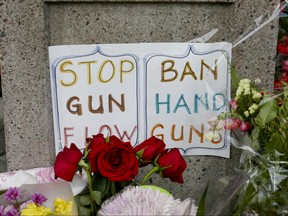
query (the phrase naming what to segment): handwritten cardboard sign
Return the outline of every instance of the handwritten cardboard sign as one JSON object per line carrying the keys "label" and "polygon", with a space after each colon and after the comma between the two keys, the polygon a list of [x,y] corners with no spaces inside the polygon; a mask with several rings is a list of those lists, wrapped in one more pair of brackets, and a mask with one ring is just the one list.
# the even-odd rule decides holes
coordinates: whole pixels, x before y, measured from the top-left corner
{"label": "handwritten cardboard sign", "polygon": [[227,103],[230,92],[229,62],[231,61],[231,44],[222,42],[207,44],[175,43],[79,45],[53,46],[49,48],[49,55],[51,76],[56,153],[60,151],[64,146],[74,142],[80,148],[84,147],[85,139],[100,132],[105,135],[112,134],[117,136],[124,141],[130,141],[132,145],[136,145],[153,135],[164,140],[168,148],[179,148],[183,155],[212,155],[224,157],[229,157],[230,149],[226,131],[221,131],[219,140],[206,141],[204,135],[209,132],[208,120],[227,110]]}

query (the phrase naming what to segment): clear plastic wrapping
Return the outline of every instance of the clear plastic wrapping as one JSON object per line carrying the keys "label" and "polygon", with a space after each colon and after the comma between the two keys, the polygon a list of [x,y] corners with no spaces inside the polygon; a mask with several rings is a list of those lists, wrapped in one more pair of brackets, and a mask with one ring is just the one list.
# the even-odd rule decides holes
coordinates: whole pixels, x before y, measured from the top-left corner
{"label": "clear plastic wrapping", "polygon": [[[213,123],[209,122],[210,128],[215,138],[220,130],[227,130],[231,131],[229,139],[232,147],[242,151],[239,162],[235,169],[237,176],[227,176],[223,178],[215,180],[210,179],[208,185],[205,185],[194,192],[194,199],[197,200],[197,205],[201,205],[201,197],[204,193],[206,186],[208,189],[205,195],[205,215],[288,215],[288,100],[288,90],[285,65],[288,58],[288,52],[286,41],[282,28],[280,26],[280,35],[282,35],[278,42],[278,51],[276,64],[275,85],[274,92],[269,89],[265,88],[265,83],[261,83],[261,77],[251,80],[233,68],[235,61],[231,63],[232,70],[231,100],[229,101],[230,111],[225,112],[213,119]],[[274,11],[270,11],[257,18],[251,26],[245,30],[241,37],[232,43],[233,48],[242,46],[242,43],[253,38],[257,32],[276,19],[280,18],[280,22],[288,24],[288,20],[284,20],[287,16],[287,1],[282,1],[276,6]],[[279,45],[283,44],[279,51]]]}

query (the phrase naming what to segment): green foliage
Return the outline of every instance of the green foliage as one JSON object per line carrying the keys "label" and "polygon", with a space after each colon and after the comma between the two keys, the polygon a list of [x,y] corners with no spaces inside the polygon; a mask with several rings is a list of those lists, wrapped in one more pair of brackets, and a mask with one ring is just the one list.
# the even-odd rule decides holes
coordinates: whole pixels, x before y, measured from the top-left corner
{"label": "green foliage", "polygon": [[266,102],[262,105],[258,114],[255,119],[255,120],[259,126],[263,128],[265,127],[267,123],[271,122],[276,116],[278,111],[278,108],[277,103],[275,99],[271,99],[271,100]]}
{"label": "green foliage", "polygon": [[236,94],[236,91],[238,87],[239,83],[239,82],[241,79],[238,73],[237,74],[237,70],[232,66],[231,67],[231,94],[234,95]]}
{"label": "green foliage", "polygon": [[246,157],[245,164],[250,164],[245,171],[250,172],[251,177],[246,188],[242,193],[235,212],[235,215],[240,215],[244,212],[248,214],[267,215],[287,215],[288,201],[288,135],[288,93],[286,89],[283,93],[277,96],[270,95],[266,95],[262,101],[263,104],[259,106],[258,114],[255,117],[251,116],[248,118],[252,124],[252,129],[250,136],[253,149],[257,151],[259,155],[255,155],[251,152],[248,153],[249,157]]}
{"label": "green foliage", "polygon": [[93,191],[97,191],[101,192],[102,198],[104,198],[109,192],[111,183],[107,178],[97,174],[94,174],[92,177],[92,189]]}
{"label": "green foliage", "polygon": [[205,202],[207,194],[208,189],[209,187],[209,183],[207,183],[207,185],[203,194],[201,197],[198,207],[197,212],[197,216],[204,216],[205,214]]}
{"label": "green foliage", "polygon": [[95,201],[97,205],[101,205],[102,201],[102,193],[99,191],[92,191],[91,195]]}
{"label": "green foliage", "polygon": [[[229,129],[236,133],[235,137],[240,138],[239,143],[244,143],[247,147],[242,149],[253,149],[253,151],[249,150],[244,150],[241,158],[240,167],[242,172],[249,174],[250,178],[246,186],[241,192],[234,212],[234,216],[243,215],[288,215],[288,91],[287,84],[283,84],[285,87],[282,92],[278,92],[275,94],[267,93],[256,88],[254,83],[247,79],[243,79],[239,81],[236,76],[237,88],[233,87],[235,92],[234,104],[229,112],[224,115],[219,116],[218,119],[226,117],[234,120],[233,125],[240,121],[241,123],[239,127]],[[249,123],[249,127],[244,129],[240,127],[243,122]],[[246,130],[249,138],[244,140],[243,134]]]}
{"label": "green foliage", "polygon": [[86,207],[80,206],[78,206],[78,214],[82,216],[90,216],[91,214],[91,209]]}
{"label": "green foliage", "polygon": [[91,200],[89,194],[85,194],[87,195],[83,195],[79,197],[79,204],[82,206],[90,205],[91,204]]}

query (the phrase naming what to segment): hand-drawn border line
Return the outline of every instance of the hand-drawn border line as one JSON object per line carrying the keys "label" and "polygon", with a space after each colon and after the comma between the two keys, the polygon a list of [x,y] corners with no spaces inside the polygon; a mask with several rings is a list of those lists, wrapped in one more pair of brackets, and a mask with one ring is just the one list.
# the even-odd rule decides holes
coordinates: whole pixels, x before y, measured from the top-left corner
{"label": "hand-drawn border line", "polygon": [[[179,59],[187,57],[190,53],[191,52],[196,55],[205,55],[217,52],[222,52],[228,61],[227,68],[228,76],[227,74],[226,84],[230,86],[229,82],[230,80],[229,76],[230,70],[229,63],[230,65],[231,56],[228,51],[224,49],[209,51],[211,52],[201,52],[197,51],[193,44],[190,44],[185,52],[181,55],[177,56],[173,56],[158,54],[150,54],[144,57],[144,66],[145,64],[144,73],[145,71],[144,78],[145,87],[144,93],[144,97],[145,103],[144,107],[145,113],[145,127],[144,125],[145,131],[145,138],[147,138],[148,123],[147,116],[147,66],[149,61],[153,58],[157,56],[158,57],[166,57]],[[185,149],[181,148],[177,148],[185,155],[190,151],[194,149],[206,149],[218,151],[226,149],[228,147],[227,143],[229,143],[229,139],[228,134],[231,134],[225,130],[224,135],[224,145],[221,147],[217,148],[197,147],[192,147]],[[230,96],[228,90],[230,88],[226,88],[226,94],[229,101]],[[226,106],[226,110],[228,110],[228,106]]]}
{"label": "hand-drawn border line", "polygon": [[[62,143],[61,145],[62,140],[60,130],[59,117],[58,96],[58,91],[56,81],[56,69],[58,64],[62,61],[66,59],[79,58],[94,55],[97,53],[101,54],[102,56],[109,57],[115,57],[130,56],[135,60],[136,64],[136,98],[137,102],[136,105],[137,111],[136,109],[137,128],[139,124],[139,111],[138,107],[139,95],[139,86],[138,82],[139,78],[138,79],[139,67],[139,63],[138,65],[139,60],[138,56],[137,56],[133,54],[129,54],[113,55],[107,55],[101,50],[101,46],[105,49],[105,44],[102,45],[96,45],[96,48],[91,53],[80,55],[69,55],[57,58],[51,65],[52,74],[51,75],[51,83],[54,87],[55,91],[55,96],[52,104],[56,117],[54,117],[54,121],[56,120],[56,122],[54,122],[54,128],[55,127],[54,131],[57,130],[57,133],[53,136],[55,136],[55,149],[56,147],[56,143],[58,143],[58,151],[62,151]],[[92,46],[90,45],[72,45],[70,46],[77,47]],[[138,141],[138,131],[137,129],[136,142],[137,143]],[[52,80],[54,80],[54,83],[52,83]],[[109,44],[106,45],[109,46]],[[69,47],[69,45],[66,46]],[[67,45],[62,45],[65,46]]]}

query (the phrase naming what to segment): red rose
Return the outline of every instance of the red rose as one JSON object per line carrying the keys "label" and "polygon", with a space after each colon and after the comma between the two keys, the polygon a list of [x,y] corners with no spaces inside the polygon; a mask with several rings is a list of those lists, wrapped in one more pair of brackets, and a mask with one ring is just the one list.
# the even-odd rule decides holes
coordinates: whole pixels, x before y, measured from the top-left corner
{"label": "red rose", "polygon": [[82,153],[81,152],[74,143],[72,143],[69,149],[65,146],[62,152],[59,152],[56,158],[54,165],[55,178],[57,179],[59,177],[67,181],[71,182],[77,170],[79,161],[80,161],[82,157]]}
{"label": "red rose", "polygon": [[280,40],[277,45],[277,50],[280,54],[284,55],[288,55],[288,36],[286,36],[284,40]]}
{"label": "red rose", "polygon": [[98,167],[97,164],[98,157],[103,150],[107,145],[107,143],[105,143],[105,139],[103,135],[104,134],[96,134],[98,135],[93,135],[88,147],[89,152],[88,156],[88,160],[90,165],[91,171],[94,173],[99,173]]}
{"label": "red rose", "polygon": [[277,47],[278,52],[283,55],[287,55],[288,54],[288,50],[287,46],[286,46],[282,44],[278,44]]}
{"label": "red rose", "polygon": [[186,161],[185,161],[177,148],[175,148],[168,150],[167,148],[164,153],[160,155],[157,161],[157,162],[162,168],[167,167],[166,169],[162,171],[162,177],[167,178],[171,178],[169,179],[173,182],[183,183],[183,177],[182,175],[187,166]]}
{"label": "red rose", "polygon": [[115,136],[111,136],[108,145],[104,148],[102,153],[98,156],[98,166],[100,174],[105,177],[112,181],[118,182],[123,181],[129,181],[133,179],[138,173],[138,161],[135,155],[132,147],[129,142],[123,142]]}
{"label": "red rose", "polygon": [[134,152],[136,153],[142,151],[143,151],[141,158],[142,160],[142,164],[139,166],[141,167],[145,166],[149,164],[159,155],[164,152],[166,144],[165,146],[165,144],[162,140],[157,138],[154,136],[151,137],[140,144],[138,146],[134,147]]}

